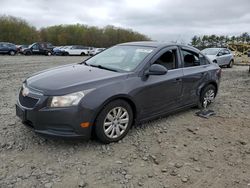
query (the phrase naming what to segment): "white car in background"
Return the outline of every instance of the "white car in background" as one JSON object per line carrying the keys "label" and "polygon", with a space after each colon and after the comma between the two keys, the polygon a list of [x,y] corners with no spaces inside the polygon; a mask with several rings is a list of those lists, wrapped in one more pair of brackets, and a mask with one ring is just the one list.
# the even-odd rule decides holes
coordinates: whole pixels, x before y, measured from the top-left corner
{"label": "white car in background", "polygon": [[104,50],[106,49],[104,48],[96,48],[92,50],[91,50],[89,54],[89,55],[93,56],[103,51]]}
{"label": "white car in background", "polygon": [[228,68],[232,68],[233,66],[234,60],[234,56],[230,50],[226,48],[207,48],[201,51],[202,52],[213,62],[216,63],[220,66],[227,66]]}
{"label": "white car in background", "polygon": [[66,55],[83,55],[81,56],[89,55],[90,48],[88,47],[83,46],[79,45],[74,45],[72,46],[67,46],[67,47],[63,49],[66,53]]}

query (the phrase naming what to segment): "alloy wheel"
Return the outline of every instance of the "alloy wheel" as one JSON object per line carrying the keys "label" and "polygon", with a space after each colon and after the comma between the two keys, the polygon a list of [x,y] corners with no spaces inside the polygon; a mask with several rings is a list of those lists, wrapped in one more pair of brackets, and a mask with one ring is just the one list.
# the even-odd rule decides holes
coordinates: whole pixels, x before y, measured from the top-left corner
{"label": "alloy wheel", "polygon": [[204,98],[204,103],[209,104],[212,102],[213,102],[213,101],[215,97],[215,91],[212,89],[210,89],[205,93]]}
{"label": "alloy wheel", "polygon": [[121,107],[116,107],[109,111],[104,120],[103,128],[106,136],[112,139],[122,136],[123,134],[126,130],[129,124],[129,114],[127,110],[125,108]]}

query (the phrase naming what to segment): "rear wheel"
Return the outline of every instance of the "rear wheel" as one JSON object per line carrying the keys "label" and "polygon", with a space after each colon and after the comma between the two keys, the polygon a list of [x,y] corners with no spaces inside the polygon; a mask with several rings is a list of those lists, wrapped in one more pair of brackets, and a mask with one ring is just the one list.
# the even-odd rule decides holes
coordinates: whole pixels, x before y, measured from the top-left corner
{"label": "rear wheel", "polygon": [[53,55],[52,54],[52,52],[48,51],[47,54],[49,56]]}
{"label": "rear wheel", "polygon": [[86,55],[83,51],[81,54],[81,56],[85,56]]}
{"label": "rear wheel", "polygon": [[228,68],[232,68],[233,66],[233,60],[231,60],[227,66]]}
{"label": "rear wheel", "polygon": [[9,55],[14,56],[16,54],[15,51],[11,50],[9,53]]}
{"label": "rear wheel", "polygon": [[131,107],[126,101],[122,100],[115,100],[117,101],[113,101],[105,106],[98,116],[96,120],[95,132],[97,136],[100,141],[107,144],[107,143],[116,142],[120,140],[124,137],[125,137],[129,130],[132,124],[133,120],[133,112]]}
{"label": "rear wheel", "polygon": [[204,104],[207,104],[208,107],[214,100],[216,95],[216,90],[215,86],[210,84],[210,85],[205,86],[202,90],[200,96],[200,98],[198,106],[200,108],[204,108]]}

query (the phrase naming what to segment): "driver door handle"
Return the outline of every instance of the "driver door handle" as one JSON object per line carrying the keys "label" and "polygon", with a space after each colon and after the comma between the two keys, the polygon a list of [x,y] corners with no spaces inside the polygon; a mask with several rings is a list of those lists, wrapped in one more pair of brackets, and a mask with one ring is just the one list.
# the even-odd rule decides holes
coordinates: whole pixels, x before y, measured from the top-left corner
{"label": "driver door handle", "polygon": [[183,80],[180,78],[176,78],[175,81],[177,82],[181,82]]}

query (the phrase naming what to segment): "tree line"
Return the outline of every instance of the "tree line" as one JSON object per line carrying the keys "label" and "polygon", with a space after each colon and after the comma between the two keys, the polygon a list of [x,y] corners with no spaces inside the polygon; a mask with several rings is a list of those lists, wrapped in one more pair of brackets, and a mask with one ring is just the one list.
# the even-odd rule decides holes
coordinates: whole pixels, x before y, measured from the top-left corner
{"label": "tree line", "polygon": [[[10,42],[16,44],[30,44],[34,42],[50,42],[54,45],[58,46],[63,45],[69,45],[76,44],[88,46],[103,47],[108,47],[120,43],[134,41],[146,41],[151,39],[145,35],[129,29],[120,28],[116,27],[110,25],[102,28],[80,24],[64,25],[58,25],[46,27],[39,29],[31,25],[26,21],[20,18],[9,16],[0,16],[0,41],[6,42]],[[192,37],[190,44],[198,49],[202,49],[210,47],[227,47],[227,43],[250,43],[250,35],[246,32],[238,36],[210,35],[197,36]]]}
{"label": "tree line", "polygon": [[195,47],[199,49],[201,49],[213,47],[227,47],[229,43],[243,43],[250,44],[250,35],[246,32],[238,36],[233,36],[215,35],[210,35],[196,36],[192,37],[191,42],[190,44]]}
{"label": "tree line", "polygon": [[34,42],[50,42],[54,45],[60,46],[61,45],[72,45],[72,44],[89,46],[102,47],[108,47],[120,43],[134,41],[141,41],[150,40],[150,38],[145,35],[132,30],[116,27],[110,25],[102,28],[80,24],[64,25],[58,25],[46,27],[39,29],[37,29],[26,21],[20,18],[9,16],[0,16],[0,41],[5,42],[10,42],[16,44],[30,44]]}

